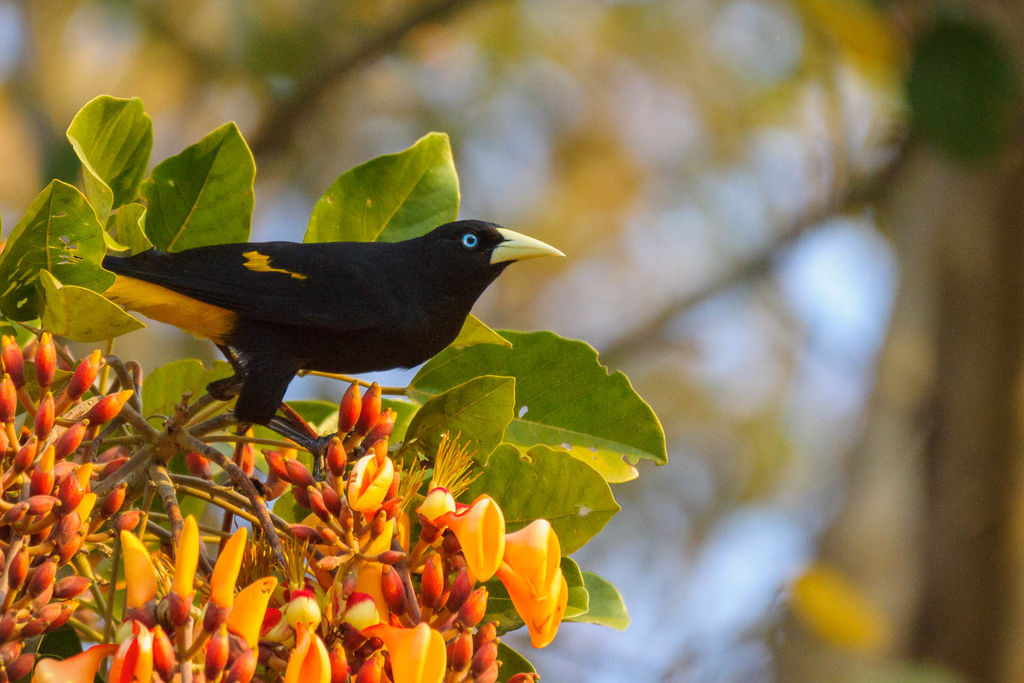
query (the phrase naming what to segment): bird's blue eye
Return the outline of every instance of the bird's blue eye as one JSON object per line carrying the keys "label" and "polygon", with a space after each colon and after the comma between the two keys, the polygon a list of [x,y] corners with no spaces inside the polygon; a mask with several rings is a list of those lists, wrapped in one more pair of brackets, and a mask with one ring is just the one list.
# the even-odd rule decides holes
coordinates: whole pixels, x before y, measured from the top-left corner
{"label": "bird's blue eye", "polygon": [[471,249],[476,247],[478,243],[479,239],[477,235],[473,233],[465,233],[462,238],[462,244],[467,248]]}

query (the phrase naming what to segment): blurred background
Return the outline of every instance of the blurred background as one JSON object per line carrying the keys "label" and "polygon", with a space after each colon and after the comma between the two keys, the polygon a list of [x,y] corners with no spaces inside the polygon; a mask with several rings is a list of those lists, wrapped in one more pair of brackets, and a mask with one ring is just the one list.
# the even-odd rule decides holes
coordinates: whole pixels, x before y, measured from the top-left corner
{"label": "blurred background", "polygon": [[[671,457],[664,468],[641,465],[638,479],[614,487],[623,510],[576,559],[620,587],[633,620],[626,633],[569,623],[543,652],[511,636],[549,681],[1024,681],[1024,495],[1021,485],[1020,387],[1024,156],[1019,73],[1024,52],[1024,6],[1017,0],[668,0],[198,1],[0,0],[0,208],[6,235],[50,177],[78,182],[78,164],[63,134],[76,111],[96,94],[141,97],[155,122],[154,163],[192,143],[226,120],[237,120],[258,162],[253,239],[301,239],[313,204],[339,173],[376,155],[401,150],[431,129],[450,133],[462,187],[462,217],[486,218],[560,246],[570,258],[516,265],[482,299],[475,312],[494,327],[544,328],[592,342],[610,368],[624,370],[664,422]],[[212,359],[212,346],[156,324],[119,342],[119,353],[153,367],[186,354]],[[296,383],[291,395],[337,397],[337,384]]]}

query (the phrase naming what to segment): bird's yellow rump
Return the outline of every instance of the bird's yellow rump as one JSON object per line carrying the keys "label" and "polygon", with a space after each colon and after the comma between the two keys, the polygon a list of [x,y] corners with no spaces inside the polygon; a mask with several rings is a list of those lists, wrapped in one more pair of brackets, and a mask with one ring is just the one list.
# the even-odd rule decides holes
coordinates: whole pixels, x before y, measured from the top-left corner
{"label": "bird's yellow rump", "polygon": [[225,344],[237,321],[237,314],[227,309],[200,301],[162,286],[124,275],[118,275],[113,285],[104,292],[105,296],[127,309],[139,312],[148,317],[183,329],[199,337],[209,339],[218,344]]}

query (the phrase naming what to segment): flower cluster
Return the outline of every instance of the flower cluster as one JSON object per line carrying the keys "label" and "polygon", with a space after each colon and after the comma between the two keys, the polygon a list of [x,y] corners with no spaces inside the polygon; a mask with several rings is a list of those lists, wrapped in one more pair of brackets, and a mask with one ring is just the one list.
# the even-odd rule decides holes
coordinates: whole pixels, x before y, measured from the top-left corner
{"label": "flower cluster", "polygon": [[[131,392],[123,392],[81,400],[92,387],[101,367],[100,353],[94,353],[77,365],[54,396],[58,369],[67,375],[71,366],[59,367],[57,346],[46,332],[21,347],[11,335],[0,338],[0,360],[3,370],[0,386],[0,542],[4,568],[0,580],[0,682],[17,680],[28,674],[35,662],[35,653],[22,652],[26,641],[62,627],[79,610],[79,597],[93,586],[88,565],[81,565],[83,544],[100,542],[121,529],[133,528],[138,522],[137,515],[122,515],[104,530],[105,523],[117,514],[125,500],[125,486],[118,486],[99,501],[90,488],[98,476],[80,449],[82,442],[102,425],[118,415]],[[71,572],[76,563],[84,568],[84,574]]]}

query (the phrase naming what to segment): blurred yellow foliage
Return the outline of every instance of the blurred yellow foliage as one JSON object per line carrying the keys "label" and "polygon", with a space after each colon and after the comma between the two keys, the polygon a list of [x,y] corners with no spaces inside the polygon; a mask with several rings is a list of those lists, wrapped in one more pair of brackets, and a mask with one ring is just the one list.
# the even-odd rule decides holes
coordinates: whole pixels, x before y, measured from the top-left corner
{"label": "blurred yellow foliage", "polygon": [[888,639],[889,628],[884,615],[863,593],[835,568],[818,563],[808,566],[792,584],[790,602],[793,610],[805,627],[835,647],[859,652],[879,650]]}
{"label": "blurred yellow foliage", "polygon": [[841,49],[858,68],[864,71],[866,75],[874,77],[884,76],[898,70],[905,63],[908,51],[905,39],[894,27],[892,20],[886,17],[878,7],[862,0],[798,0],[795,4],[806,19],[814,24],[816,29]]}

